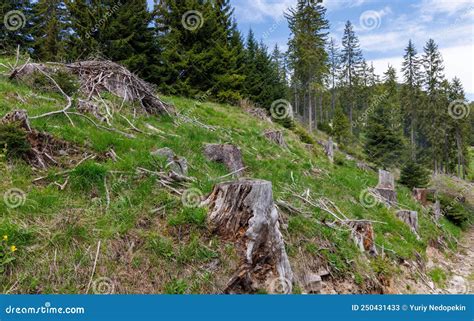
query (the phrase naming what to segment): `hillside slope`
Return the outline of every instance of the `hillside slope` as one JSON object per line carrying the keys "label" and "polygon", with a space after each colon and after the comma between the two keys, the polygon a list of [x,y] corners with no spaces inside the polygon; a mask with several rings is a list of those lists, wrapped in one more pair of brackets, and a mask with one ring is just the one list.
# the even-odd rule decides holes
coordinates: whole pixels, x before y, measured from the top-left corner
{"label": "hillside slope", "polygon": [[[160,184],[154,175],[135,175],[138,168],[157,172],[165,165],[150,154],[158,148],[169,147],[178,155],[187,159],[190,175],[196,179],[186,187],[201,196],[207,195],[215,184],[230,179],[225,166],[207,160],[203,154],[204,143],[231,143],[240,147],[245,165],[245,176],[272,181],[275,200],[280,200],[299,209],[299,213],[288,213],[281,208],[282,231],[293,270],[299,280],[309,271],[325,274],[323,293],[373,293],[390,292],[392,279],[404,272],[398,266],[404,262],[425,261],[427,245],[439,244],[441,236],[450,251],[457,249],[455,239],[461,230],[442,217],[439,227],[430,219],[428,211],[413,200],[408,189],[397,186],[399,207],[419,211],[419,240],[404,223],[397,219],[394,211],[381,204],[362,204],[361,199],[365,190],[377,184],[377,172],[358,168],[355,161],[348,160],[337,151],[335,164],[330,163],[319,145],[308,147],[295,133],[276,124],[258,120],[237,107],[175,97],[162,97],[188,118],[157,117],[137,113],[132,104],[121,107],[121,101],[106,94],[105,99],[115,112],[111,126],[133,135],[134,139],[96,126],[81,117],[72,117],[73,126],[64,114],[31,120],[32,127],[79,146],[98,157],[76,164],[83,158],[78,155],[74,166],[52,167],[45,171],[34,169],[20,159],[2,160],[1,195],[16,188],[24,192],[24,199],[18,207],[13,208],[0,201],[0,235],[8,236],[8,246],[14,245],[17,250],[9,254],[14,260],[5,265],[5,270],[0,276],[0,291],[11,293],[220,293],[236,269],[238,259],[233,244],[222,240],[207,229],[205,208],[184,206],[180,196]],[[2,77],[0,81],[0,118],[12,110],[26,109],[30,117],[62,108],[66,102],[60,94],[36,91]],[[374,225],[376,246],[382,255],[372,258],[360,252],[350,239],[350,231],[327,224],[333,219],[331,215],[304,202],[298,197],[303,195],[331,200],[348,218],[379,221]],[[288,148],[283,148],[267,140],[263,135],[266,129],[282,129]],[[296,281],[295,293],[303,291]],[[112,149],[118,157],[108,157]]]}

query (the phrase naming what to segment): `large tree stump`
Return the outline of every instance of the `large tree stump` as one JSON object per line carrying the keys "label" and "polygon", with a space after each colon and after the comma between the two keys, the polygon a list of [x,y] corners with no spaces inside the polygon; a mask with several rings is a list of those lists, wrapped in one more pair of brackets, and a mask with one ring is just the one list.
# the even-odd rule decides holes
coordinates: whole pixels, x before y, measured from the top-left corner
{"label": "large tree stump", "polygon": [[418,239],[419,238],[418,233],[418,215],[417,211],[405,210],[398,210],[396,214],[398,218],[408,225],[413,233],[417,235]]}
{"label": "large tree stump", "polygon": [[366,252],[374,256],[378,255],[375,243],[375,238],[372,223],[363,221],[355,221],[349,223],[350,227],[352,228],[351,237],[354,242],[361,252]]}
{"label": "large tree stump", "polygon": [[324,145],[324,149],[326,154],[331,162],[334,162],[334,143],[332,139],[330,138]]}
{"label": "large tree stump", "polygon": [[293,275],[286,252],[282,235],[279,228],[278,213],[274,204],[272,193],[272,185],[270,181],[245,179],[242,180],[217,184],[205,202],[209,207],[209,213],[208,220],[213,232],[230,241],[235,242],[241,260],[239,269],[229,283],[225,292],[230,293],[245,293],[254,292],[260,289],[265,289],[270,292],[275,292],[276,288],[284,288],[281,292],[290,293]]}
{"label": "large tree stump", "polygon": [[395,185],[394,176],[388,171],[383,170],[379,168],[379,180],[378,184],[375,189],[380,196],[384,199],[387,206],[389,207],[393,205],[397,204],[397,193],[395,189]]}
{"label": "large tree stump", "polygon": [[427,198],[429,191],[428,189],[424,188],[414,188],[413,191],[413,196],[415,199],[416,200],[423,205],[426,205],[427,203]]}
{"label": "large tree stump", "polygon": [[267,130],[269,131],[265,131],[264,136],[270,141],[280,146],[285,147],[287,146],[286,143],[284,139],[283,132],[280,130]]}
{"label": "large tree stump", "polygon": [[209,160],[224,163],[230,172],[235,174],[235,176],[240,177],[243,175],[243,170],[244,166],[240,149],[237,146],[229,144],[207,144],[204,149],[204,154]]}

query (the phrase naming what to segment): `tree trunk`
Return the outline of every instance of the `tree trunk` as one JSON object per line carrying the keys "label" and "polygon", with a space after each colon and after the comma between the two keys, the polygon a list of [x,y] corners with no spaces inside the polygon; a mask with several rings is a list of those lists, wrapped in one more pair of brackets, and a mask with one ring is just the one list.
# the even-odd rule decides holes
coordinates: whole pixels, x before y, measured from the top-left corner
{"label": "tree trunk", "polygon": [[209,214],[208,219],[212,231],[227,240],[236,244],[238,253],[240,257],[240,267],[228,284],[225,293],[249,293],[264,289],[270,292],[278,292],[291,293],[293,275],[286,252],[282,235],[279,228],[279,215],[274,204],[272,193],[272,185],[270,181],[245,179],[237,181],[217,184],[205,202],[209,207]]}
{"label": "tree trunk", "polygon": [[404,210],[398,210],[396,214],[399,219],[409,226],[411,231],[419,238],[418,233],[418,214],[416,211]]}
{"label": "tree trunk", "polygon": [[204,154],[209,160],[224,163],[230,172],[235,173],[236,176],[239,177],[243,175],[243,170],[244,166],[240,149],[237,146],[228,144],[207,144],[204,149]]}
{"label": "tree trunk", "polygon": [[413,191],[413,196],[415,199],[416,200],[423,205],[426,205],[427,203],[428,189],[422,188],[414,188]]}
{"label": "tree trunk", "polygon": [[377,252],[375,242],[375,238],[372,223],[368,222],[356,221],[348,224],[352,227],[351,237],[354,242],[361,252],[367,252],[371,255],[376,256]]}
{"label": "tree trunk", "polygon": [[280,146],[285,147],[287,147],[286,143],[284,139],[283,132],[279,130],[273,130],[275,131],[269,130],[264,133],[264,136],[269,140],[275,143]]}
{"label": "tree trunk", "polygon": [[393,205],[397,204],[397,193],[395,189],[394,177],[390,172],[385,170],[379,169],[379,180],[378,184],[376,188],[377,193],[384,199],[387,206],[389,207]]}

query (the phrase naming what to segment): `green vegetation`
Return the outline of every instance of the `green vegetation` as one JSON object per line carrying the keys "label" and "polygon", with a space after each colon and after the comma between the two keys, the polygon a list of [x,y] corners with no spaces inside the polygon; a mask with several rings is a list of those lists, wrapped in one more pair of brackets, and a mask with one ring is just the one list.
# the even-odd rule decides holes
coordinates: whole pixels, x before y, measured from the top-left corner
{"label": "green vegetation", "polygon": [[400,183],[406,186],[411,189],[416,188],[422,188],[427,186],[429,182],[429,172],[421,165],[410,159],[403,167],[401,172]]}
{"label": "green vegetation", "polygon": [[[197,179],[190,187],[200,189],[203,195],[210,192],[217,178],[228,173],[222,165],[207,161],[202,153],[203,144],[226,141],[237,144],[242,150],[247,176],[269,180],[273,183],[274,198],[285,200],[313,215],[293,215],[288,218],[288,228],[283,231],[291,261],[322,258],[338,276],[355,273],[359,283],[369,268],[386,277],[397,272],[388,268],[384,262],[363,263],[347,232],[335,230],[319,222],[333,219],[330,215],[296,200],[293,194],[301,194],[309,189],[313,197],[320,195],[334,201],[347,216],[356,219],[371,219],[387,223],[374,225],[377,246],[395,251],[385,253],[391,259],[414,257],[416,252],[423,253],[428,243],[442,233],[458,235],[459,229],[443,218],[441,229],[435,225],[412,198],[410,190],[404,187],[398,189],[400,204],[419,211],[421,241],[417,240],[407,227],[395,217],[394,212],[380,205],[368,209],[358,202],[363,189],[377,185],[376,173],[359,170],[354,161],[343,161],[331,164],[315,141],[328,137],[311,135],[298,125],[294,132],[278,125],[259,121],[235,107],[175,97],[163,97],[179,109],[217,129],[213,132],[192,123],[176,123],[169,117],[158,118],[139,114],[133,119],[133,106],[125,105],[121,112],[144,132],[148,123],[166,133],[136,134],[133,139],[95,127],[81,117],[73,117],[74,128],[63,114],[32,120],[31,124],[35,129],[49,132],[61,139],[86,147],[89,151],[101,155],[113,148],[119,157],[116,162],[102,157],[83,162],[64,176],[62,168],[51,168],[43,173],[34,171],[23,160],[2,158],[2,175],[6,178],[1,184],[1,195],[13,187],[24,191],[26,199],[23,205],[13,208],[0,203],[0,235],[8,235],[9,241],[16,246],[15,259],[0,276],[1,292],[9,289],[17,282],[15,291],[21,293],[84,293],[92,266],[92,252],[101,240],[100,258],[97,268],[102,276],[118,275],[118,292],[181,293],[210,293],[221,287],[234,272],[233,267],[237,259],[233,245],[210,234],[207,228],[205,209],[184,207],[180,198],[162,187],[153,176],[132,176],[138,166],[157,171],[161,166],[149,152],[167,146],[190,163],[190,175]],[[55,93],[36,94],[31,88],[0,78],[0,116],[16,108],[26,109],[31,116],[58,109],[64,104],[63,98]],[[282,129],[289,149],[282,149],[260,135],[268,128]],[[119,117],[114,117],[113,126],[123,131],[128,131],[129,125]],[[52,257],[60,268],[56,270],[54,280],[50,277]],[[206,265],[217,264],[215,273],[207,273]],[[36,177],[47,175],[39,184],[31,184]],[[104,95],[110,105],[122,103]],[[313,152],[306,148],[305,143],[314,143]],[[126,282],[126,275],[133,275],[134,283]],[[62,185],[67,181],[64,190],[59,190],[57,183]]]}
{"label": "green vegetation", "polygon": [[438,267],[437,267],[428,272],[428,274],[436,285],[436,286],[440,288],[444,288],[446,284],[448,277],[445,271],[442,269]]}

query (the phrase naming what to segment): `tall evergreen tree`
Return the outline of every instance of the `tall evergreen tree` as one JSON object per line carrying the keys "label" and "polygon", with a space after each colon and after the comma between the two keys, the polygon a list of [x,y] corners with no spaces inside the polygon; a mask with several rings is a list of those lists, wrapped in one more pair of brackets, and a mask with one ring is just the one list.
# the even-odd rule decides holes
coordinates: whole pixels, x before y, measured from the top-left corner
{"label": "tall evergreen tree", "polygon": [[351,125],[351,130],[352,132],[353,119],[353,115],[355,107],[356,85],[357,87],[358,73],[363,61],[362,50],[361,52],[359,41],[354,31],[353,25],[349,20],[346,23],[342,40],[342,80],[345,87],[346,97],[344,104],[348,107],[349,117]]}
{"label": "tall evergreen tree", "polygon": [[[31,42],[31,26],[32,6],[30,0],[2,0],[0,3],[0,50],[11,54],[19,45],[22,48],[27,49],[27,45]],[[7,25],[4,23],[6,18]]]}
{"label": "tall evergreen tree", "polygon": [[34,57],[41,60],[48,61],[57,61],[66,57],[66,49],[65,44],[68,31],[68,13],[64,1],[58,0],[39,0],[33,7],[33,26],[32,31],[34,39],[33,47],[34,51]]}
{"label": "tall evergreen tree", "polygon": [[336,91],[337,79],[339,75],[341,67],[341,55],[340,50],[334,38],[331,38],[328,47],[329,72],[329,83],[331,94],[331,117],[334,117],[335,112],[336,98]]}

